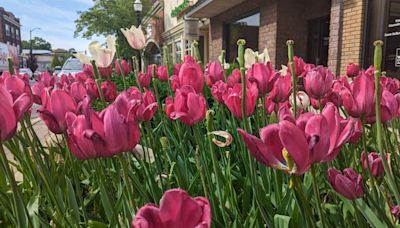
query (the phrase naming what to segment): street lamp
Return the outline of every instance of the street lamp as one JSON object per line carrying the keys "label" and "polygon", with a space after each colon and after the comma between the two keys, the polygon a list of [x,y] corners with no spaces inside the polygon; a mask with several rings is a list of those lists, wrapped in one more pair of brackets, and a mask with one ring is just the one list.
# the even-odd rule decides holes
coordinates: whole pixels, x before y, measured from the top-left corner
{"label": "street lamp", "polygon": [[[136,17],[137,27],[139,27],[141,23],[141,15],[143,7],[141,0],[135,0],[134,5],[133,3],[134,10],[136,14]],[[139,50],[138,60],[139,64],[139,70],[141,70],[141,55]]]}
{"label": "street lamp", "polygon": [[143,7],[141,0],[135,0],[134,4],[132,5],[134,5],[134,9],[136,14],[137,28],[141,23],[141,14]]}
{"label": "street lamp", "polygon": [[33,65],[32,66],[33,61],[33,51],[32,32],[36,30],[40,30],[42,28],[36,27],[32,29],[30,29],[29,33],[30,31],[30,60],[29,65],[30,65],[29,67],[32,71]]}

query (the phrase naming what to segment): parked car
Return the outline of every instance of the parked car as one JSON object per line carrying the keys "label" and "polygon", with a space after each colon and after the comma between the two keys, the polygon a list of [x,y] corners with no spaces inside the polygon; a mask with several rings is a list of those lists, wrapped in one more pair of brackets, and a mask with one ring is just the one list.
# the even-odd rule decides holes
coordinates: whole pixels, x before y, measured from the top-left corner
{"label": "parked car", "polygon": [[54,68],[53,75],[57,75],[61,72],[62,68],[61,66],[55,66]]}
{"label": "parked car", "polygon": [[62,68],[60,73],[58,73],[59,78],[60,77],[64,74],[66,75],[70,74],[74,75],[83,71],[83,65],[80,61],[79,59],[73,57],[69,57],[65,62]]}
{"label": "parked car", "polygon": [[29,74],[28,75],[31,80],[33,77],[33,73],[30,68],[20,68],[18,72],[19,72],[20,76],[21,75]]}

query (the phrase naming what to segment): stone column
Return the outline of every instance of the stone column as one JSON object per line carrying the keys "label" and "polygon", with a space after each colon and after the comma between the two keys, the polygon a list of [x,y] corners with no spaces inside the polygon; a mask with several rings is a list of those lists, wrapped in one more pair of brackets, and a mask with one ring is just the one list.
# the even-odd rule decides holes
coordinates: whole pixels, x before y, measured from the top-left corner
{"label": "stone column", "polygon": [[343,29],[343,0],[332,0],[331,4],[330,21],[329,47],[328,52],[328,66],[331,71],[336,74],[340,74],[341,56],[342,36],[341,36]]}

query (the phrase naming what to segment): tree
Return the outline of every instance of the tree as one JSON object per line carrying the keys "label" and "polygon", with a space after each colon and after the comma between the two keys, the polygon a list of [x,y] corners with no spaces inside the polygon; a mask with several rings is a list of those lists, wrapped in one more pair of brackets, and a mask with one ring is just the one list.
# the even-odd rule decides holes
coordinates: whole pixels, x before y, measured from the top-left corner
{"label": "tree", "polygon": [[[118,44],[120,48],[122,57],[129,58],[137,53],[129,46],[129,45],[120,30],[120,28],[129,28],[133,25],[137,25],[136,16],[133,7],[134,0],[94,0],[94,6],[83,12],[77,12],[81,15],[75,22],[76,24],[75,37],[81,36],[85,38],[90,38],[94,35],[107,35],[111,34],[116,35]],[[149,0],[142,0],[143,6],[142,18],[151,7],[151,4]]]}
{"label": "tree", "polygon": [[57,66],[61,66],[61,64],[59,60],[59,58],[57,54],[55,54],[53,58],[51,63],[51,67],[53,67],[53,68]]}
{"label": "tree", "polygon": [[[47,41],[44,39],[40,37],[34,37],[32,40],[32,48],[34,49],[51,50],[52,48],[51,44]],[[30,41],[23,40],[22,43],[22,48],[25,49],[30,49]]]}

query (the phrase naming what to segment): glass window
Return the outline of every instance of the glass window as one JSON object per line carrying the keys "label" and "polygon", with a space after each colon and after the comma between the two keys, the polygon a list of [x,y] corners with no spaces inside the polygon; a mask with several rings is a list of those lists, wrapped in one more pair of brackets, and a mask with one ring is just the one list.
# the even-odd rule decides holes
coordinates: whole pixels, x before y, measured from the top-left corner
{"label": "glass window", "polygon": [[11,37],[15,38],[15,28],[13,27],[11,27]]}
{"label": "glass window", "polygon": [[189,40],[185,40],[186,45],[185,46],[185,52],[184,50],[185,55],[191,55],[191,46],[192,42]]}
{"label": "glass window", "polygon": [[384,46],[385,50],[384,61],[384,70],[388,71],[389,76],[396,72],[400,72],[400,2],[392,0],[389,5],[390,6],[388,14],[388,24],[386,28],[387,30],[385,34],[386,41]]}
{"label": "glass window", "polygon": [[6,24],[5,27],[6,31],[6,35],[9,36],[10,36],[11,32],[10,29],[10,25]]}
{"label": "glass window", "polygon": [[233,62],[237,56],[237,39],[246,39],[246,47],[254,50],[258,50],[259,29],[260,23],[260,13],[258,12],[248,16],[242,17],[235,21],[225,24],[224,28],[224,32],[225,48],[227,56],[226,55],[228,62]]}
{"label": "glass window", "polygon": [[176,63],[178,63],[182,62],[182,49],[181,40],[177,41],[175,43],[175,59]]}
{"label": "glass window", "polygon": [[167,48],[168,48],[168,59],[169,57],[168,62],[170,63],[174,63],[173,54],[173,45],[171,44],[169,44]]}
{"label": "glass window", "polygon": [[19,30],[20,29],[17,29],[15,30],[16,34],[16,39],[19,40],[20,39]]}

